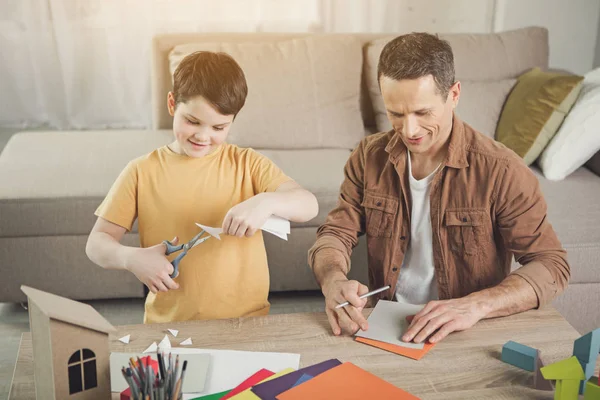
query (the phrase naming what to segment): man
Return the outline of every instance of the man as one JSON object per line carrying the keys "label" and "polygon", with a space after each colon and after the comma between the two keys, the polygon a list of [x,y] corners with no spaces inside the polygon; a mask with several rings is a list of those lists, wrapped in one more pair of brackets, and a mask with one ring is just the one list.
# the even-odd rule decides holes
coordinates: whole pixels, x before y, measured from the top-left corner
{"label": "man", "polygon": [[[482,319],[509,315],[541,306],[549,302],[566,287],[571,273],[565,252],[546,217],[546,205],[535,176],[514,152],[478,132],[454,115],[462,85],[454,78],[454,61],[450,45],[436,36],[424,33],[414,33],[397,37],[384,47],[378,64],[378,77],[383,100],[394,130],[366,137],[352,153],[345,167],[345,176],[337,206],[319,229],[316,242],[309,252],[309,262],[326,298],[326,311],[334,334],[351,333],[369,328],[361,312],[369,300],[358,297],[369,291],[367,287],[346,277],[350,267],[350,254],[361,234],[367,235],[370,290],[390,285],[390,289],[370,299],[386,299],[426,305],[415,317],[402,340],[420,343],[427,339],[434,344],[450,333],[469,328]],[[513,255],[522,266],[511,274],[510,267]],[[336,305],[347,300],[351,305],[335,310]]]}

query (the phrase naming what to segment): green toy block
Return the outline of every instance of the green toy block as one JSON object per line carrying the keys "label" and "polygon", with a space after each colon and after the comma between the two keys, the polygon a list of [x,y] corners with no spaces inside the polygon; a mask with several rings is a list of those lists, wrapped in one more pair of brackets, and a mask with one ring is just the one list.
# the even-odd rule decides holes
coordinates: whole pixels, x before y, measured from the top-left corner
{"label": "green toy block", "polygon": [[580,380],[557,380],[555,392],[554,396],[554,400],[577,400],[579,397],[578,392]]}
{"label": "green toy block", "polygon": [[600,399],[600,385],[598,384],[599,380],[597,377],[591,377],[586,383],[586,388],[584,396],[584,400],[596,400]]}
{"label": "green toy block", "polygon": [[533,348],[510,340],[509,342],[505,343],[502,349],[501,360],[507,363],[528,371],[535,372],[535,361],[537,357],[538,351]]}
{"label": "green toy block", "polygon": [[593,376],[595,368],[595,362],[591,362],[586,364],[582,364],[582,367],[584,371],[585,376],[585,380],[582,380],[580,384],[579,394],[584,394],[586,389],[586,381],[590,379]]}
{"label": "green toy block", "polygon": [[[579,361],[575,355],[571,357],[551,364],[540,369],[541,372],[544,378],[548,380],[574,380],[577,384],[577,390],[580,381],[585,379],[584,371]],[[558,387],[558,381],[557,383],[557,389]]]}
{"label": "green toy block", "polygon": [[573,355],[577,357],[583,365],[584,364],[595,362],[597,358],[600,351],[600,328],[598,328],[586,334],[575,340],[573,348]]}

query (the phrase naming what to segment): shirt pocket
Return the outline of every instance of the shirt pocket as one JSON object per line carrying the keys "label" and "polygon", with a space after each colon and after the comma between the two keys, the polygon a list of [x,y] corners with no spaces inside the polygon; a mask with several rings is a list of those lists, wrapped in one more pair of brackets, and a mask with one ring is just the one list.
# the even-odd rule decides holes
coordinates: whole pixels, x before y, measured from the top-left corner
{"label": "shirt pocket", "polygon": [[467,210],[449,210],[445,212],[445,225],[451,250],[456,253],[464,253],[465,255],[474,256],[479,254],[481,238],[484,233],[484,224],[485,212],[481,211]]}
{"label": "shirt pocket", "polygon": [[365,209],[366,225],[366,229],[367,235],[374,237],[391,237],[396,216],[398,212],[398,199],[389,198],[384,195],[373,193],[365,193],[361,206]]}

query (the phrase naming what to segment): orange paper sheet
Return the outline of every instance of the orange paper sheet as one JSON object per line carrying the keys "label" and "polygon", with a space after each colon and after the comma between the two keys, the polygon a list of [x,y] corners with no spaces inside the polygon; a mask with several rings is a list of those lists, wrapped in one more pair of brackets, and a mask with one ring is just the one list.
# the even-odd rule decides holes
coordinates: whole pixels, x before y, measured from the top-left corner
{"label": "orange paper sheet", "polygon": [[365,338],[358,337],[354,340],[366,344],[388,351],[392,352],[399,355],[405,356],[412,359],[419,360],[428,352],[435,346],[435,344],[429,343],[425,343],[423,349],[416,349],[410,348],[394,345],[387,343]]}
{"label": "orange paper sheet", "polygon": [[368,399],[389,400],[419,400],[418,398],[382,379],[362,369],[351,363],[346,362],[323,373],[298,386],[291,389],[277,396],[277,400],[304,400],[308,399],[315,400],[361,400]]}
{"label": "orange paper sheet", "polygon": [[[436,345],[426,342],[424,345],[423,349],[415,349],[394,345],[388,343],[370,339],[358,337],[356,337],[356,341],[366,344],[388,351],[392,352],[396,354],[405,356],[412,359],[419,360]],[[406,320],[410,323],[414,317],[414,315],[406,316]]]}

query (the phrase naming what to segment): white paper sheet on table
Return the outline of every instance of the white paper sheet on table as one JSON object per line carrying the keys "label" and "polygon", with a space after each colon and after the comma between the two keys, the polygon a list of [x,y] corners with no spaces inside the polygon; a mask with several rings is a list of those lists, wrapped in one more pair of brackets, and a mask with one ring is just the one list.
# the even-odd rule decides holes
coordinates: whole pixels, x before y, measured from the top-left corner
{"label": "white paper sheet on table", "polygon": [[[211,360],[204,391],[200,393],[188,393],[183,396],[184,400],[229,390],[235,387],[262,368],[275,372],[288,368],[298,369],[300,364],[300,355],[289,353],[258,352],[246,351],[223,350],[188,348],[179,348],[175,347],[171,349],[171,354],[210,354]],[[190,375],[186,375],[186,380],[193,377]]]}
{"label": "white paper sheet on table", "polygon": [[[284,240],[287,240],[287,235],[291,233],[290,222],[287,220],[280,217],[275,216],[271,216],[264,224],[261,229],[264,231],[274,235]],[[221,228],[216,227],[212,227],[196,223],[197,226],[204,230],[212,236],[220,240],[220,236],[223,232]]]}
{"label": "white paper sheet on table", "polygon": [[424,347],[424,343],[409,343],[401,341],[400,338],[408,328],[409,324],[406,320],[407,316],[414,315],[423,309],[424,305],[416,305],[393,301],[379,300],[368,318],[368,331],[359,330],[356,334],[356,336],[375,340],[409,348],[420,349]]}

